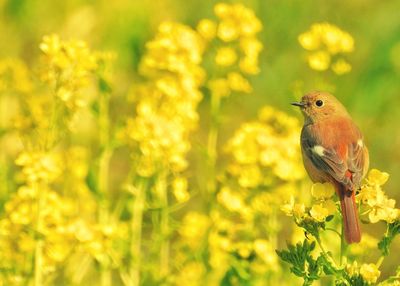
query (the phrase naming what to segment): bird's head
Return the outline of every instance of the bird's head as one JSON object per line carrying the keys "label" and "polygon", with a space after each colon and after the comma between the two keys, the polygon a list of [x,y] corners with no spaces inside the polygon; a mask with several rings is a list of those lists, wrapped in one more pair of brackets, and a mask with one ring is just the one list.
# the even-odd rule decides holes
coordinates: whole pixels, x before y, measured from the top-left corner
{"label": "bird's head", "polygon": [[300,102],[293,102],[292,105],[300,107],[301,110],[305,118],[305,123],[312,123],[331,118],[333,116],[349,116],[344,106],[332,95],[326,92],[314,91],[303,96]]}

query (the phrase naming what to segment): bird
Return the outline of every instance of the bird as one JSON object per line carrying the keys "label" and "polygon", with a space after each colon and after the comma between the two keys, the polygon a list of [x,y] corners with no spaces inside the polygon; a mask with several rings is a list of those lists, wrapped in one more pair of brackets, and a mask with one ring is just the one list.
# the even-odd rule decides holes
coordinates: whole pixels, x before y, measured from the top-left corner
{"label": "bird", "polygon": [[303,96],[300,102],[293,102],[292,105],[299,107],[303,114],[304,118],[304,124],[301,131],[300,142],[304,166],[309,176],[314,183],[331,183],[334,187],[337,194],[340,200],[341,210],[343,221],[343,227],[345,239],[348,244],[357,243],[361,241],[361,233],[356,202],[355,195],[360,186],[362,179],[368,170],[369,164],[369,152],[365,145],[363,136],[360,130],[356,125],[346,109],[336,97],[327,92],[313,91]]}

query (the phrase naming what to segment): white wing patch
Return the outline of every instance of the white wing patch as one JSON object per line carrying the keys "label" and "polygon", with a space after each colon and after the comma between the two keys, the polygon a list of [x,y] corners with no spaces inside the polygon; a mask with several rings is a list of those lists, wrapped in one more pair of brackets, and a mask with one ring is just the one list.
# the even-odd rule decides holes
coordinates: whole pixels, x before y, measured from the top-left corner
{"label": "white wing patch", "polygon": [[364,144],[362,139],[359,139],[357,142],[358,146],[359,145],[362,149]]}
{"label": "white wing patch", "polygon": [[312,152],[321,157],[325,156],[324,155],[325,148],[320,145],[314,145],[316,146],[312,147]]}

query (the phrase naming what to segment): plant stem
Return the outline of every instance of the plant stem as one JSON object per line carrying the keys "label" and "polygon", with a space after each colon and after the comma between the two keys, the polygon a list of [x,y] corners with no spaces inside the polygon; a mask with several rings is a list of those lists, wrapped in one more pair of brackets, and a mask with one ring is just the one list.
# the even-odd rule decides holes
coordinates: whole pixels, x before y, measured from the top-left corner
{"label": "plant stem", "polygon": [[341,240],[340,253],[340,264],[342,267],[343,261],[343,257],[344,257],[346,253],[347,247],[345,240],[344,233],[344,227],[342,222],[341,238],[340,236]]}
{"label": "plant stem", "polygon": [[131,235],[131,249],[130,247],[131,261],[130,276],[131,284],[130,286],[140,286],[140,277],[141,255],[141,250],[142,228],[143,214],[144,210],[145,198],[147,187],[146,183],[144,181],[140,181],[137,189],[136,190],[136,195],[135,200],[133,204],[132,214]]}
{"label": "plant stem", "polygon": [[157,191],[159,196],[160,204],[160,227],[159,232],[161,241],[160,252],[160,273],[161,277],[166,277],[169,272],[169,253],[170,249],[169,234],[169,216],[168,203],[167,184],[166,180],[167,178],[166,173],[167,172],[163,171],[158,178],[157,183]]}
{"label": "plant stem", "polygon": [[[43,254],[44,246],[43,229],[44,225],[43,208],[46,204],[46,202],[48,182],[42,183],[34,182],[33,185],[37,198],[37,211],[35,240],[36,240],[35,246],[34,259],[34,286],[43,286]],[[54,97],[52,101],[52,106],[51,117],[48,132],[44,138],[44,142],[41,151],[44,151],[46,153],[53,149],[56,144],[58,138],[57,134],[57,114],[58,108],[57,87],[54,92]]]}
{"label": "plant stem", "polygon": [[[101,197],[99,205],[99,221],[100,225],[105,225],[109,223],[109,207],[107,198],[108,196],[109,174],[109,162],[111,155],[111,151],[105,150],[102,154],[100,158],[99,166],[98,179],[99,192],[101,193]],[[101,286],[107,286],[112,284],[111,273],[110,266],[108,261],[104,262],[101,262],[100,269],[101,267],[101,274],[100,276]]]}
{"label": "plant stem", "polygon": [[376,263],[377,268],[379,268],[381,265],[385,257],[386,256],[381,255],[383,256],[380,256],[380,257]]}
{"label": "plant stem", "polygon": [[208,182],[207,187],[209,193],[214,193],[216,188],[215,180],[217,153],[218,132],[219,126],[218,117],[220,110],[220,97],[216,95],[212,94],[211,99],[211,104],[210,109],[211,115],[211,124],[209,134],[208,133],[207,153],[209,161],[210,177]]}
{"label": "plant stem", "polygon": [[6,156],[4,152],[1,152],[0,157],[0,195],[2,198],[6,198],[8,195],[9,191],[8,172],[8,167],[7,160]]}
{"label": "plant stem", "polygon": [[[99,222],[101,225],[105,225],[109,223],[109,206],[108,202],[109,190],[109,169],[110,159],[112,155],[112,150],[110,147],[110,130],[109,107],[109,95],[106,91],[100,94],[99,103],[99,133],[100,149],[98,177],[98,184],[99,192],[101,195],[101,201],[99,205]],[[101,286],[106,286],[111,285],[112,280],[111,277],[111,272],[109,262],[101,262]]]}
{"label": "plant stem", "polygon": [[35,247],[34,270],[34,286],[43,286],[43,271],[42,273],[43,265],[43,255],[44,241],[42,236],[43,234],[43,228],[44,224],[43,219],[43,212],[42,210],[45,204],[45,200],[47,191],[45,187],[39,189],[38,183],[33,183],[33,187],[37,196],[37,207],[36,230],[36,235],[35,233],[36,241]]}
{"label": "plant stem", "polygon": [[341,233],[340,233],[336,230],[332,228],[325,228],[325,230],[334,232],[335,233],[341,238]]}
{"label": "plant stem", "polygon": [[336,262],[334,260],[332,256],[328,254],[328,253],[325,249],[319,236],[316,236],[316,239],[317,243],[319,246],[324,256],[328,258],[333,264],[337,269],[337,267]]}

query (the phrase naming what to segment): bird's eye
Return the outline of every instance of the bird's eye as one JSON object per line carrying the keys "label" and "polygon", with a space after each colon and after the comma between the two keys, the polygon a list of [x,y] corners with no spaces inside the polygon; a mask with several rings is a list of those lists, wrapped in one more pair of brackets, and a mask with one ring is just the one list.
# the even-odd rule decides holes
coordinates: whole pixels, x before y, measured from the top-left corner
{"label": "bird's eye", "polygon": [[317,100],[315,103],[316,106],[321,107],[325,104],[324,103],[322,100]]}

